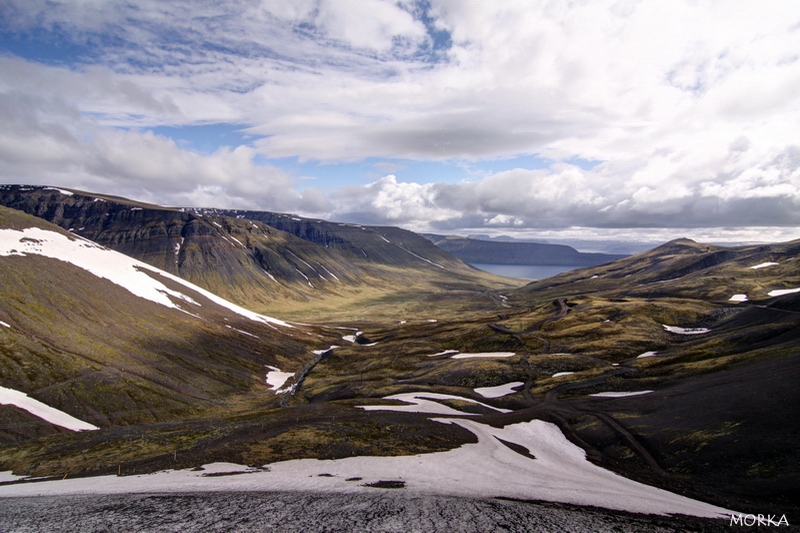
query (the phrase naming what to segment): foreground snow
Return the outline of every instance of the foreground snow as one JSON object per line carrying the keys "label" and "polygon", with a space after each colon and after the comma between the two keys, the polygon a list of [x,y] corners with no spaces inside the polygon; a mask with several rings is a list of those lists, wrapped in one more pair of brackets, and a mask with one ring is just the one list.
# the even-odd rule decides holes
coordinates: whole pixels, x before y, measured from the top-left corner
{"label": "foreground snow", "polygon": [[[485,498],[503,497],[530,500],[545,500],[649,514],[681,514],[705,517],[726,517],[731,511],[626,479],[587,461],[584,451],[568,441],[555,425],[537,420],[510,425],[500,429],[466,419],[433,419],[443,424],[456,424],[474,433],[479,442],[445,452],[399,457],[357,457],[334,460],[294,460],[268,465],[268,471],[225,463],[206,465],[203,471],[183,470],[136,476],[109,476],[0,486],[0,496],[22,496],[156,492],[239,491],[261,490],[354,493],[376,491],[364,485],[381,481],[396,480],[405,482],[405,491],[410,494],[430,494]],[[512,450],[503,441],[525,447],[535,459]]]}
{"label": "foreground snow", "polygon": [[0,404],[5,405],[13,405],[30,413],[52,424],[74,431],[95,430],[99,429],[98,427],[83,421],[30,397],[25,393],[8,388],[0,387]]}

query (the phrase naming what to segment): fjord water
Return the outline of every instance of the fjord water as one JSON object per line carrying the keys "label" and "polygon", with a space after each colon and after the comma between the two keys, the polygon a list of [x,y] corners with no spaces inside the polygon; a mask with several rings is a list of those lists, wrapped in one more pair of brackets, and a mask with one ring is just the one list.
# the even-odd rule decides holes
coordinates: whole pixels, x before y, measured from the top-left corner
{"label": "fjord water", "polygon": [[576,266],[554,265],[518,265],[504,264],[482,263],[469,263],[474,267],[487,272],[508,277],[536,280],[543,279],[554,276],[560,273],[570,271],[580,267]]}

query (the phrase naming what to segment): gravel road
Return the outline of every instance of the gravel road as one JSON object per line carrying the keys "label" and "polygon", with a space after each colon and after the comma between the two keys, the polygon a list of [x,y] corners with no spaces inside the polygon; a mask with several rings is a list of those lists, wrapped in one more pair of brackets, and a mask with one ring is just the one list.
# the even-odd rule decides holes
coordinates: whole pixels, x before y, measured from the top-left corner
{"label": "gravel road", "polygon": [[17,498],[0,498],[0,533],[45,532],[55,531],[88,533],[129,532],[287,532],[476,532],[548,532],[552,531],[638,533],[690,531],[703,532],[728,531],[725,521],[687,518],[634,515],[553,504],[532,503],[495,499],[482,500],[435,496],[412,495],[401,489],[376,489],[375,494],[332,494],[276,492],[237,492],[58,496]]}

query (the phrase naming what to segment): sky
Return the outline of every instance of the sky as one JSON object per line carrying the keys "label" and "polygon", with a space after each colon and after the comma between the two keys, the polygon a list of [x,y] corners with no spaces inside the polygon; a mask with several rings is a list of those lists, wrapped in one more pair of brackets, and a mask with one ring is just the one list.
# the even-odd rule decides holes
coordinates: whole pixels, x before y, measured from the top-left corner
{"label": "sky", "polygon": [[668,2],[556,0],[195,0],[4,0],[0,5],[0,183],[42,184],[113,194],[158,204],[271,210],[347,222],[400,226],[419,232],[501,235],[551,240],[633,240],[659,242],[684,236],[708,242],[784,241],[800,236],[800,1],[677,0]]}

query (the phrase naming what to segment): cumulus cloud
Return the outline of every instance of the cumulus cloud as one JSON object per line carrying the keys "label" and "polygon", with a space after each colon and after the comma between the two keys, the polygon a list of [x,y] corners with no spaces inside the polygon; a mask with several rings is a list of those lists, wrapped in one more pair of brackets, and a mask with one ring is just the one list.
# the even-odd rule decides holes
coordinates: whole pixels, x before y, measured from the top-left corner
{"label": "cumulus cloud", "polygon": [[[60,2],[7,0],[0,11],[8,36],[49,35],[53,44],[68,42],[76,51],[66,66],[0,56],[0,114],[0,166],[3,181],[49,181],[63,186],[81,184],[173,203],[223,202],[242,207],[289,210],[420,228],[504,227],[549,229],[576,226],[607,228],[656,226],[799,225],[800,181],[796,136],[800,106],[799,3],[789,0],[768,3],[692,1],[661,3],[610,0],[597,2],[445,0],[360,0],[346,3],[329,0],[201,0],[192,4],[153,0]],[[443,183],[424,175],[424,185],[389,175],[373,183],[331,191],[304,189],[281,169],[255,162],[286,157],[325,162],[392,160],[477,162],[526,154],[550,160],[548,168],[507,170],[465,183]],[[216,122],[243,124],[258,140],[203,156],[145,130],[156,125],[206,124]],[[601,162],[589,171],[569,162],[578,159]]]}
{"label": "cumulus cloud", "polygon": [[751,168],[738,174],[719,176],[707,181],[675,180],[644,185],[641,179],[620,180],[617,173],[608,175],[608,165],[600,165],[591,170],[563,163],[541,170],[516,169],[492,175],[479,181],[454,184],[432,183],[423,185],[399,182],[392,175],[363,187],[353,187],[340,191],[336,216],[367,222],[403,224],[424,231],[482,227],[554,229],[575,226],[603,228],[646,227],[699,228],[719,226],[800,226],[800,173],[798,169],[800,146],[789,146],[779,154],[763,162],[759,168]]}
{"label": "cumulus cloud", "polygon": [[222,148],[208,156],[179,148],[172,139],[156,135],[149,131],[128,130],[103,127],[82,117],[78,110],[58,101],[50,101],[16,93],[0,95],[0,173],[7,182],[56,185],[117,194],[158,203],[176,205],[264,208],[280,211],[316,213],[330,208],[329,203],[314,188],[297,193],[295,180],[276,167],[255,163],[257,152],[251,147]]}

